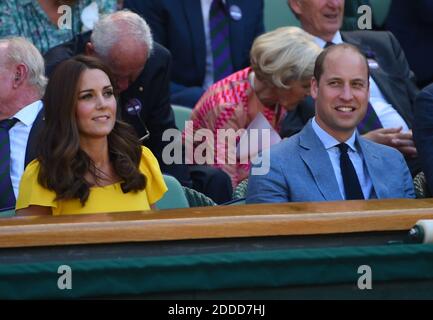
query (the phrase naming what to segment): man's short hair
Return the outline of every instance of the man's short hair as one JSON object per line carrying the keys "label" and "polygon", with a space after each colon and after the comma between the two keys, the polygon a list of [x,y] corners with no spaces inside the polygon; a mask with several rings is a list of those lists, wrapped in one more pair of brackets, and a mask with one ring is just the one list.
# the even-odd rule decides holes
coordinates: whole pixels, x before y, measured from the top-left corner
{"label": "man's short hair", "polygon": [[348,49],[361,56],[366,65],[367,71],[367,79],[369,79],[370,75],[370,71],[368,61],[364,53],[363,53],[355,46],[351,44],[345,43],[340,43],[342,44],[338,44],[330,46],[323,50],[319,55],[316,60],[314,68],[314,77],[316,80],[318,84],[319,82],[321,77],[324,72],[324,65],[326,58],[330,52],[341,49]]}
{"label": "man's short hair", "polygon": [[104,15],[95,25],[91,35],[91,40],[96,52],[100,57],[107,58],[109,55],[112,48],[115,44],[121,44],[123,38],[132,38],[137,42],[145,45],[147,49],[148,58],[153,50],[153,37],[149,26],[144,19],[137,14],[125,9],[106,15]]}
{"label": "man's short hair", "polygon": [[27,66],[28,70],[28,83],[36,88],[42,97],[44,93],[47,82],[47,78],[45,76],[45,67],[44,60],[40,52],[33,44],[23,37],[7,37],[9,38],[0,39],[0,44],[7,44],[6,55],[7,64],[23,64]]}

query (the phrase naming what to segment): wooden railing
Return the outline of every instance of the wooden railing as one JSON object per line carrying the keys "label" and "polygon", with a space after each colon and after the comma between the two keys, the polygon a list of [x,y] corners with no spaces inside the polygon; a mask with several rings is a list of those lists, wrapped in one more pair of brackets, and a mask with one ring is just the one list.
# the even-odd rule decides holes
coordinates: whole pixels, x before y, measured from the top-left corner
{"label": "wooden railing", "polygon": [[423,200],[400,199],[396,200],[347,201],[333,202],[297,203],[206,207],[159,211],[52,217],[53,216],[20,216],[0,219],[0,248],[13,247],[100,243],[136,242],[193,239],[225,238],[288,235],[308,235],[376,231],[409,230],[419,219],[433,219],[433,199]]}

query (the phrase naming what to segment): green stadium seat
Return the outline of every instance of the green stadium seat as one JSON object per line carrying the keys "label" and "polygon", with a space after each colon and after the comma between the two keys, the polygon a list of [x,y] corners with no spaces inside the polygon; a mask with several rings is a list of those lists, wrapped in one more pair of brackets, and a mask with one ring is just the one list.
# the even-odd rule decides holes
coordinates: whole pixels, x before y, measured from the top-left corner
{"label": "green stadium seat", "polygon": [[172,105],[172,108],[174,112],[175,120],[176,125],[180,131],[183,131],[185,127],[185,121],[186,121],[190,120],[192,111],[192,109],[182,106],[176,105]]}
{"label": "green stadium seat", "polygon": [[267,32],[271,31],[279,27],[290,26],[300,26],[299,22],[293,14],[288,5],[286,0],[265,0],[264,14],[264,18],[265,30]]}
{"label": "green stadium seat", "polygon": [[4,211],[0,212],[0,218],[4,218],[11,217],[15,216],[15,210],[7,210],[9,211]]}
{"label": "green stadium seat", "polygon": [[189,204],[187,199],[183,188],[176,178],[167,175],[163,175],[164,180],[167,186],[168,190],[165,194],[162,199],[161,199],[156,203],[156,207],[161,210],[167,209],[182,208],[188,208]]}

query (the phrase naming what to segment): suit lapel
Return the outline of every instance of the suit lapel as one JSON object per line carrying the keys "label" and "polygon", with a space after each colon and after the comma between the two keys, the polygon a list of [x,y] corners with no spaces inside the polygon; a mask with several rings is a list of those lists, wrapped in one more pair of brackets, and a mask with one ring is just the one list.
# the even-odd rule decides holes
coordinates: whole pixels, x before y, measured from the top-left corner
{"label": "suit lapel", "polygon": [[195,56],[195,60],[197,64],[197,71],[202,74],[199,75],[203,80],[205,75],[204,76],[206,57],[206,45],[204,30],[204,26],[201,6],[200,1],[194,0],[182,0],[184,13],[187,18],[186,20],[188,23],[189,32],[193,46],[193,55]]}
{"label": "suit lapel", "polygon": [[44,124],[44,109],[41,109],[34,122],[30,131],[27,143],[25,158],[25,162],[24,166],[26,167],[28,163],[29,163],[37,157],[37,146],[39,142],[39,140],[38,142],[40,130],[41,131]]}
{"label": "suit lapel", "polygon": [[382,179],[384,167],[385,169],[387,165],[383,162],[382,158],[377,155],[374,150],[371,149],[371,145],[358,135],[357,139],[361,148],[363,157],[364,158],[364,162],[367,168],[368,173],[373,185],[374,190],[378,199],[386,197],[387,188]]}
{"label": "suit lapel", "polygon": [[300,155],[304,162],[311,172],[314,180],[325,200],[329,201],[332,200],[343,200],[338,185],[331,162],[328,154],[319,138],[317,136],[312,128],[311,121],[309,121],[300,134],[299,140],[300,150]]}

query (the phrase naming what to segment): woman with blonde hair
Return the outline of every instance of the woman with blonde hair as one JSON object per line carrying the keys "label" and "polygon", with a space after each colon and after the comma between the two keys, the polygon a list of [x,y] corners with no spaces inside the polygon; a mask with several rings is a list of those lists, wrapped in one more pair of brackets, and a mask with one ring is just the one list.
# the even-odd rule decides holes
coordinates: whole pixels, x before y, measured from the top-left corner
{"label": "woman with blonde hair", "polygon": [[[220,155],[225,155],[231,153],[226,144],[217,139],[219,129],[246,129],[255,118],[263,115],[272,128],[278,132],[280,127],[280,122],[284,117],[286,111],[294,110],[298,104],[309,94],[310,80],[313,74],[314,64],[317,57],[321,50],[315,43],[313,37],[297,27],[283,27],[259,36],[254,42],[250,53],[251,67],[239,71],[216,83],[206,91],[193,110],[192,117],[194,131],[201,129],[209,129],[213,132],[214,142],[213,147],[214,161],[213,165],[222,169],[230,176],[234,187],[248,176],[250,163],[241,163],[238,158],[235,163],[229,163],[228,158],[222,159]],[[185,131],[186,143],[190,135]]]}

